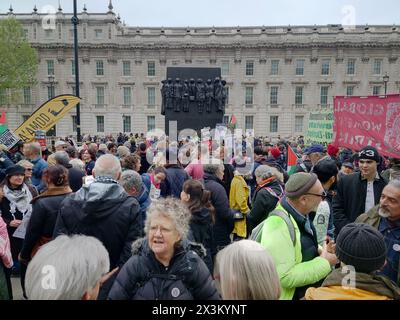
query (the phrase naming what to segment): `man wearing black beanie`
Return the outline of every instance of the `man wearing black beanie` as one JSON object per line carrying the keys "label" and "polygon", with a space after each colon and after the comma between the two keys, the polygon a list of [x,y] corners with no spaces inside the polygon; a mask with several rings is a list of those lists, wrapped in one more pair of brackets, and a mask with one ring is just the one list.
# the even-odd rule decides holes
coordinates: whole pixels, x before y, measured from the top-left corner
{"label": "man wearing black beanie", "polygon": [[305,300],[400,300],[400,288],[387,277],[376,275],[376,272],[384,266],[387,252],[384,239],[380,232],[371,226],[361,223],[351,223],[343,227],[337,238],[336,245],[336,254],[341,263],[342,267],[333,271],[324,281],[320,288],[310,288],[306,291]]}
{"label": "man wearing black beanie", "polygon": [[359,215],[369,210],[378,204],[383,189],[388,182],[378,173],[377,168],[380,158],[377,149],[371,146],[365,146],[359,153],[359,161],[360,171],[346,176],[342,176],[338,182],[337,189],[337,194],[333,200],[333,211],[336,236],[344,226],[349,223],[354,222]]}

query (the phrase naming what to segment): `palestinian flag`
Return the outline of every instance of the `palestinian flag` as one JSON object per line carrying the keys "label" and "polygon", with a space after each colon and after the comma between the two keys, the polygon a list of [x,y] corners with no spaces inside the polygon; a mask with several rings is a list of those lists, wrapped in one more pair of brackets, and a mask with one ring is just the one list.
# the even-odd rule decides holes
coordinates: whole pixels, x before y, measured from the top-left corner
{"label": "palestinian flag", "polygon": [[291,147],[288,144],[287,155],[287,172],[289,176],[294,173],[295,173],[296,169],[296,166],[298,158],[297,156]]}

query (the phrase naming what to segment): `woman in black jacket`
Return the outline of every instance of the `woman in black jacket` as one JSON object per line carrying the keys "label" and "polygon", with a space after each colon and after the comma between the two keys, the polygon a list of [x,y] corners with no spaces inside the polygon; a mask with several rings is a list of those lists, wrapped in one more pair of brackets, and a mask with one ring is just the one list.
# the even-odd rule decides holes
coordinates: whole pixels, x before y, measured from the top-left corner
{"label": "woman in black jacket", "polygon": [[121,269],[109,293],[109,299],[116,300],[199,300],[220,299],[210,273],[200,256],[194,250],[194,246],[188,243],[186,236],[189,230],[190,213],[185,205],[179,199],[167,198],[158,200],[152,203],[148,210],[145,229],[146,238],[135,241],[132,246],[133,255]]}
{"label": "woman in black jacket", "polygon": [[234,215],[231,209],[230,210],[228,197],[226,194],[223,182],[224,168],[222,161],[218,159],[211,159],[209,164],[203,164],[205,189],[211,192],[211,202],[215,210],[215,224],[213,225],[214,247],[219,251],[231,243],[230,235],[234,227]]}
{"label": "woman in black jacket", "polygon": [[254,228],[264,220],[265,220],[270,212],[274,210],[279,200],[283,195],[284,191],[283,178],[282,174],[275,168],[267,165],[259,165],[254,173],[257,181],[257,186],[252,201],[252,208],[247,217],[247,230],[249,235]]}
{"label": "woman in black jacket", "polygon": [[[31,186],[24,183],[25,175],[25,168],[18,165],[8,167],[5,172],[6,178],[0,186],[0,204],[1,216],[7,225],[7,229],[11,245],[11,250],[14,266],[18,261],[18,255],[21,251],[23,240],[25,236],[25,231],[24,227],[32,212],[32,208],[31,201],[37,194],[36,190]],[[24,290],[23,281],[26,269],[23,265],[20,269],[21,277],[21,285]],[[7,270],[6,276],[9,280],[11,276],[11,270]]]}
{"label": "woman in black jacket", "polygon": [[181,199],[188,207],[191,213],[190,228],[188,236],[188,240],[203,245],[206,251],[206,255],[203,259],[212,274],[213,271],[213,261],[212,257],[216,254],[216,250],[213,246],[213,237],[212,226],[215,220],[215,210],[210,202],[211,193],[205,189],[201,182],[197,180],[187,180],[183,186],[183,190],[181,193]]}
{"label": "woman in black jacket", "polygon": [[57,165],[46,168],[43,174],[43,178],[47,185],[47,189],[41,194],[32,200],[33,210],[28,226],[22,249],[19,257],[21,262],[26,263],[32,258],[40,246],[52,240],[53,233],[59,209],[65,197],[72,192],[69,186],[68,170],[63,165]]}

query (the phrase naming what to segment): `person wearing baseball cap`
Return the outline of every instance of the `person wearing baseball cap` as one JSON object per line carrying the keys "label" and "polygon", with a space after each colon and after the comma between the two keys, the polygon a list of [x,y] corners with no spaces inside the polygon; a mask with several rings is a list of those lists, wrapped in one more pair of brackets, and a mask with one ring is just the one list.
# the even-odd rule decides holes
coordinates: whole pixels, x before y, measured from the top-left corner
{"label": "person wearing baseball cap", "polygon": [[320,288],[310,288],[306,291],[305,300],[400,300],[400,288],[388,278],[383,276],[379,276],[375,273],[384,266],[387,249],[386,248],[384,239],[380,232],[368,224],[360,223],[351,223],[342,228],[337,239],[336,246],[336,254],[341,263],[341,268],[334,270],[324,281]]}
{"label": "person wearing baseball cap", "polygon": [[65,149],[69,146],[71,145],[67,142],[63,140],[59,140],[55,142],[55,148],[56,152],[59,151],[65,151]]}
{"label": "person wearing baseball cap", "polygon": [[354,222],[359,215],[368,211],[378,204],[383,188],[386,186],[387,182],[378,172],[377,168],[380,158],[378,151],[372,146],[366,146],[358,153],[360,171],[346,176],[342,176],[337,185],[337,194],[333,201],[333,210],[336,236],[344,226],[349,223]]}

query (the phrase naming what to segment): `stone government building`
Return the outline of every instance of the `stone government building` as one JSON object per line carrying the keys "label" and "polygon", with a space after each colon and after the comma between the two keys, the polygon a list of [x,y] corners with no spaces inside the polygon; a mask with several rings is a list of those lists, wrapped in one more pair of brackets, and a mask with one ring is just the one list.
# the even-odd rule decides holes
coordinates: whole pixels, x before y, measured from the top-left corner
{"label": "stone government building", "polygon": [[[114,12],[111,1],[107,13],[89,13],[85,6],[78,16],[80,23],[78,27],[81,104],[81,134],[101,135],[120,132],[135,133],[145,132],[156,127],[164,130],[164,117],[160,114],[161,106],[160,81],[165,78],[167,66],[203,67],[219,67],[229,89],[229,98],[224,117],[225,123],[233,113],[238,121],[238,127],[245,129],[254,129],[256,135],[283,136],[304,134],[307,124],[309,110],[332,109],[334,95],[361,95],[384,94],[383,75],[388,74],[387,93],[400,93],[400,26],[357,26],[350,30],[339,25],[311,26],[200,27],[174,28],[134,27],[126,26]],[[22,23],[27,38],[38,51],[40,60],[37,84],[23,90],[23,103],[19,105],[2,105],[0,95],[0,109],[7,111],[9,129],[15,129],[39,106],[54,95],[74,92],[73,29],[71,22],[72,14],[63,12],[61,7],[55,15],[55,30],[42,29],[42,20],[45,14],[40,14],[35,7],[31,13],[15,13],[10,6],[9,12],[0,15],[0,19],[13,16]],[[76,133],[74,109],[57,124],[54,134],[58,137]]]}

